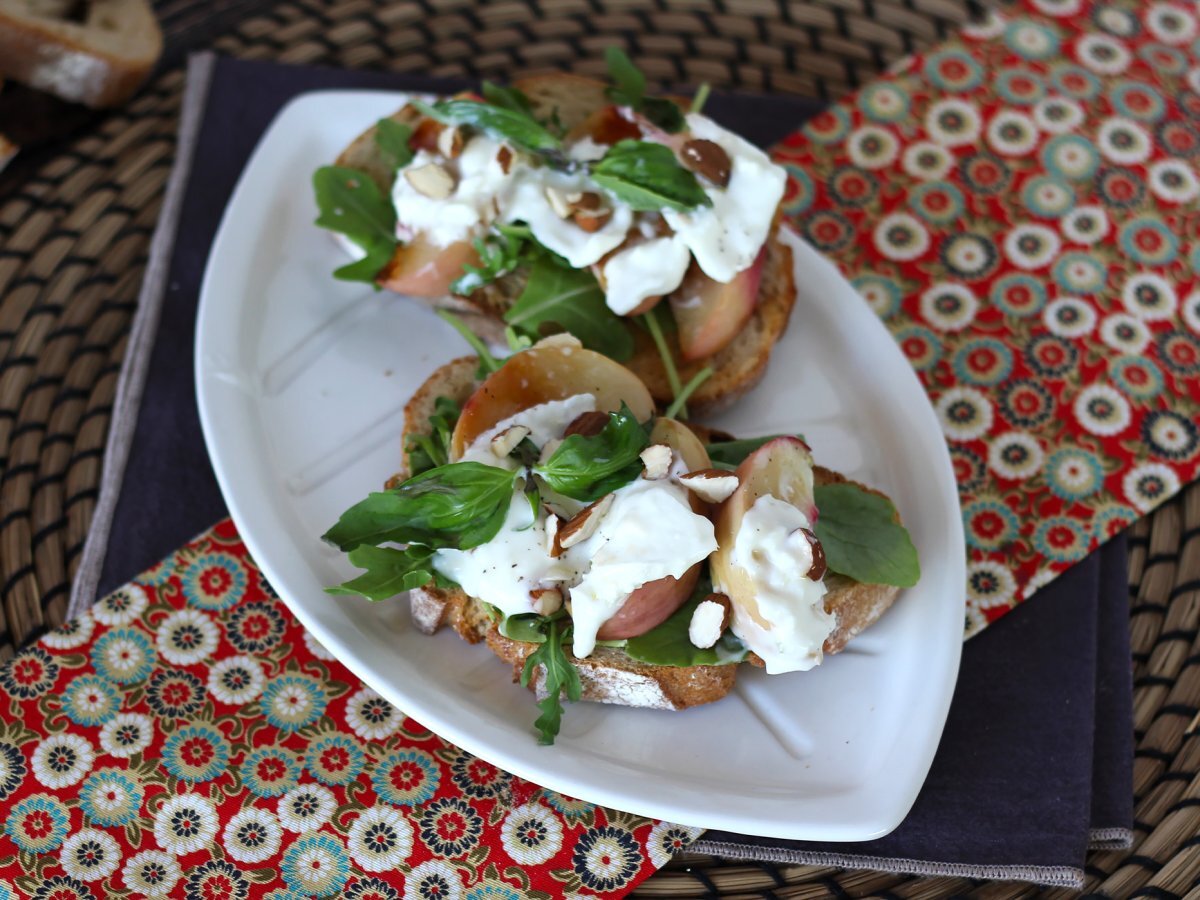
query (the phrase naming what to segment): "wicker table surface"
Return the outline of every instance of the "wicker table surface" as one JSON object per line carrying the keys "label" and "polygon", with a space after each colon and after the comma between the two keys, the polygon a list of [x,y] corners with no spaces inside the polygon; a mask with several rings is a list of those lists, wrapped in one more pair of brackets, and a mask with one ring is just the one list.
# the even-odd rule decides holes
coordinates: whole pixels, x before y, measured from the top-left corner
{"label": "wicker table surface", "polygon": [[[600,73],[604,46],[622,44],[655,80],[833,98],[865,82],[893,60],[950,33],[979,9],[961,0],[658,0],[502,0],[488,3],[441,0],[377,3],[370,0],[214,0],[164,0],[157,5],[168,43],[160,72],[126,109],[80,120],[74,134],[33,152],[0,181],[0,659],[64,618],[70,585],[94,506],[116,381],[174,147],[186,52],[202,47],[244,58],[500,79],[554,68]],[[1200,491],[1197,484],[1132,529],[1130,576],[1137,751],[1135,844],[1131,851],[1095,851],[1088,858],[1088,888],[1111,896],[1200,897],[1200,741],[1196,736],[1200,686]],[[732,862],[686,854],[643,885],[637,897],[812,897],[850,895],[1014,897],[1057,894],[1020,885]]]}

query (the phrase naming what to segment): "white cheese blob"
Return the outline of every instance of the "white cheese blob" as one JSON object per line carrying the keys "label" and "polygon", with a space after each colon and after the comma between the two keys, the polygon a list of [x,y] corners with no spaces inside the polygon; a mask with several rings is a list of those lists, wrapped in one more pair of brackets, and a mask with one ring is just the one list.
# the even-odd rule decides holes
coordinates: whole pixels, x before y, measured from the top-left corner
{"label": "white cheese blob", "polygon": [[611,216],[603,226],[594,232],[588,232],[558,214],[547,196],[547,190],[557,191],[563,197],[599,190],[583,172],[568,173],[543,168],[524,168],[515,179],[511,193],[501,203],[501,216],[505,222],[522,221],[529,226],[535,239],[543,246],[564,257],[573,268],[584,268],[595,263],[622,243],[632,224],[633,211],[625,204],[614,204]]}
{"label": "white cheese blob", "polygon": [[529,439],[541,449],[549,441],[560,438],[566,429],[579,415],[597,410],[595,398],[592,394],[579,394],[560,400],[554,400],[532,406],[504,419],[478,436],[464,451],[460,461],[472,461],[516,471],[520,463],[510,457],[500,458],[493,453],[491,447],[491,439],[514,425],[522,425],[530,429]]}
{"label": "white cheese blob", "polygon": [[726,283],[753,263],[769,234],[776,209],[785,189],[786,173],[758,148],[699,114],[691,113],[686,117],[689,130],[694,138],[714,141],[728,154],[731,164],[730,180],[725,189],[700,181],[713,205],[684,212],[664,210],[662,216],[688,247],[705,274],[719,282]]}
{"label": "white cheese blob", "polygon": [[435,551],[432,562],[438,572],[458,583],[468,595],[479,598],[496,607],[506,616],[530,613],[534,611],[531,591],[574,578],[575,569],[564,560],[552,558],[548,552],[545,519],[540,516],[534,522],[531,506],[520,491],[514,493],[505,521],[497,535],[487,543],[465,551],[446,549]]}
{"label": "white cheese blob", "polygon": [[[745,514],[735,537],[730,563],[744,571],[753,587],[759,622],[742,604],[734,602],[731,629],[748,647],[764,660],[767,674],[808,670],[822,662],[822,645],[836,625],[835,617],[824,610],[825,583],[805,577],[814,560],[808,539],[796,529],[812,527],[808,517],[794,505],[765,494]],[[718,584],[717,589],[733,597],[727,586]]]}
{"label": "white cheese blob", "polygon": [[669,575],[679,579],[691,566],[707,558],[717,547],[713,525],[708,518],[692,511],[686,488],[668,479],[650,481],[640,478],[614,492],[613,504],[591,537],[569,549],[563,556],[583,575],[570,591],[574,654],[582,659],[593,651],[599,628],[619,610],[634,589]]}
{"label": "white cheese blob", "polygon": [[614,254],[604,266],[606,304],[618,315],[628,314],[648,297],[665,295],[680,286],[692,258],[685,243],[676,237],[662,237],[638,244]]}
{"label": "white cheese blob", "polygon": [[[503,204],[503,198],[512,184],[511,175],[506,175],[497,159],[501,144],[482,134],[469,139],[457,160],[449,161],[426,150],[417,151],[409,165],[397,174],[392,191],[392,200],[396,211],[398,228],[425,234],[435,246],[444,247],[480,234],[495,219],[496,203]],[[426,165],[438,165],[457,176],[456,186],[448,198],[437,199],[426,196],[414,187],[404,173]]]}

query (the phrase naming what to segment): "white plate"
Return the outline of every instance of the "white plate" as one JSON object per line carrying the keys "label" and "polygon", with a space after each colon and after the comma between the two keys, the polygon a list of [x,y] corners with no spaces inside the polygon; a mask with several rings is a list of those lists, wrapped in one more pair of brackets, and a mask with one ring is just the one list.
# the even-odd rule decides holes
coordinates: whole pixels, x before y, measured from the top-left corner
{"label": "white plate", "polygon": [[363,286],[338,283],[329,273],[346,260],[329,235],[316,228],[310,176],[364,128],[401,105],[403,94],[351,91],[304,94],[284,109],[261,140],[230,201],[208,263],[197,322],[196,377],[201,417],[212,462],[234,522],[271,583],[306,627],[363,681],[436,733],[509,772],[580,799],[694,826],[797,839],[856,841],[884,835],[905,817],[927,773],[942,731],[957,673],[963,626],[964,545],[956,489],[945,443],[927,398],[895,342],[845,280],[808,246],[795,241],[800,298],[762,386],[714,423],[743,435],[799,431],[807,436],[817,460],[885,490],[896,500],[920,553],[924,576],[875,627],[813,672],[771,677],[746,666],[731,697],[681,714],[578,703],[569,707],[556,746],[538,747],[532,729],[535,703],[485,647],[468,647],[450,632],[427,638],[411,627],[406,601],[371,603],[322,593],[357,571],[318,538],[344,509],[378,487],[399,466],[402,405],[434,367],[467,350],[458,336],[424,307]]}

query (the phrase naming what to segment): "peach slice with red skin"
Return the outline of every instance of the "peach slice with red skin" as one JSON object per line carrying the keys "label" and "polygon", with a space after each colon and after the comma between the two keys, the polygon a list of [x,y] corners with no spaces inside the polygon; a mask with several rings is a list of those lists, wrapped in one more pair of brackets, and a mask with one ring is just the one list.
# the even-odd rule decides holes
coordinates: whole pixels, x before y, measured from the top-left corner
{"label": "peach slice with red skin", "polygon": [[699,360],[714,355],[733,340],[749,320],[757,305],[766,256],[765,246],[750,266],[738,273],[727,283],[718,282],[706,275],[694,261],[680,286],[668,298],[677,326],[681,355],[686,360]]}
{"label": "peach slice with red skin", "polygon": [[438,247],[421,234],[417,234],[413,239],[397,248],[392,258],[377,277],[380,285],[394,292],[416,297],[438,299],[451,293],[451,284],[464,273],[464,265],[481,265],[478,252],[470,241],[459,241],[444,247]]}
{"label": "peach slice with red skin", "polygon": [[[702,566],[698,563],[686,571],[679,579],[669,576],[646,583],[632,592],[615,614],[602,625],[597,636],[599,640],[616,640],[635,637],[645,633],[663,622],[689,599],[695,588]],[[689,471],[710,468],[711,461],[702,443],[690,429],[674,420],[658,418],[650,435],[650,442],[666,444],[678,453]],[[689,491],[689,499],[695,512],[705,514],[708,506]]]}
{"label": "peach slice with red skin", "polygon": [[811,528],[817,517],[813,487],[813,463],[810,448],[796,437],[779,437],[765,444],[749,455],[736,470],[740,484],[736,491],[718,507],[716,518],[716,535],[719,547],[709,559],[714,583],[721,585],[735,607],[749,616],[763,628],[771,627],[759,613],[754,586],[745,570],[732,563],[733,547],[744,516],[762,496],[771,496],[791,504],[807,515]]}

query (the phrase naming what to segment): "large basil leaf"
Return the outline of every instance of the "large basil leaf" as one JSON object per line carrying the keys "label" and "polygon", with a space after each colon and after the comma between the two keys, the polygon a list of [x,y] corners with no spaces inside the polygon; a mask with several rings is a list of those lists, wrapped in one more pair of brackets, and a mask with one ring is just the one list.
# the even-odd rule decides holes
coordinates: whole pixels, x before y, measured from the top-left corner
{"label": "large basil leaf", "polygon": [[324,588],[326,592],[335,595],[356,595],[375,601],[387,599],[405,591],[415,589],[434,580],[436,574],[431,564],[432,550],[428,548],[412,546],[402,550],[388,547],[377,547],[362,545],[351,551],[347,557],[352,564],[368,571],[338,586]]}
{"label": "large basil leaf", "polygon": [[591,166],[591,175],[594,180],[632,208],[641,211],[656,211],[666,208],[683,211],[702,206],[711,206],[712,202],[692,172],[682,166],[671,149],[665,145],[635,140],[622,140],[612,147],[603,158]]}
{"label": "large basil leaf", "polygon": [[606,60],[612,84],[605,93],[615,104],[630,107],[642,113],[648,119],[669,133],[676,133],[682,130],[686,123],[682,111],[673,101],[663,98],[645,97],[646,78],[623,51],[613,45],[606,48]]}
{"label": "large basil leaf", "polygon": [[916,550],[906,529],[896,521],[896,510],[890,500],[862,489],[855,485],[843,483],[817,486],[814,492],[818,515],[814,530],[823,547],[829,569],[863,583],[910,587],[919,580],[920,568]]}
{"label": "large basil leaf", "polygon": [[409,125],[398,122],[390,118],[384,118],[377,121],[374,139],[377,147],[393,172],[408,165],[414,156],[409,143],[413,131]]}
{"label": "large basil leaf", "polygon": [[435,548],[468,549],[489,542],[501,528],[511,501],[515,474],[503,469],[474,462],[460,462],[438,467],[411,478],[390,491],[373,493],[342,515],[338,522],[323,537],[346,552],[362,545],[376,545],[387,542],[420,544]]}
{"label": "large basil leaf", "polygon": [[474,100],[452,99],[437,102],[431,106],[420,101],[413,101],[413,105],[422,112],[446,124],[465,125],[479,129],[489,134],[494,138],[506,141],[517,147],[539,154],[556,153],[562,149],[561,140],[538,122],[526,111]]}
{"label": "large basil leaf", "polygon": [[533,262],[525,289],[504,315],[506,323],[536,339],[542,337],[541,326],[551,325],[570,332],[587,347],[620,362],[632,356],[634,342],[628,328],[605,303],[604,294],[592,273],[586,269],[574,269],[556,260],[550,253],[542,253]]}
{"label": "large basil leaf", "polygon": [[643,466],[639,455],[649,442],[646,428],[638,422],[627,406],[623,404],[620,411],[611,414],[608,422],[598,434],[591,436],[576,434],[567,437],[546,462],[533,470],[554,490],[565,496],[584,501],[593,501],[631,482],[641,473]]}
{"label": "large basil leaf", "polygon": [[702,649],[691,643],[688,632],[692,617],[697,607],[711,591],[711,585],[705,580],[688,601],[662,623],[644,634],[626,640],[625,651],[631,658],[648,664],[669,666],[720,665],[740,663],[746,659],[748,652],[740,640],[727,630],[712,648]]}
{"label": "large basil leaf", "polygon": [[357,170],[339,166],[324,166],[313,174],[313,185],[319,215],[314,224],[342,234],[365,251],[366,257],[335,270],[334,276],[343,280],[374,282],[375,277],[391,258],[398,243],[395,233],[396,217],[393,205],[369,176]]}

